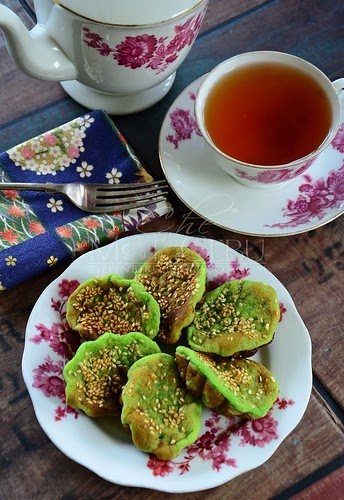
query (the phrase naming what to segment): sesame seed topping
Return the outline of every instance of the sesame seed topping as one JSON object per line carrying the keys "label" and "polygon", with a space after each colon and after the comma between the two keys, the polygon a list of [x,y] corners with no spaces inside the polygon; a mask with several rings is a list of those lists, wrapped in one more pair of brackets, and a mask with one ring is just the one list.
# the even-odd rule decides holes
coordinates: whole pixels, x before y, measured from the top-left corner
{"label": "sesame seed topping", "polygon": [[[124,337],[110,333],[106,333],[97,340],[83,344],[69,363],[70,367],[65,371],[70,380],[66,379],[67,386],[66,395],[71,389],[74,398],[78,403],[78,407],[92,414],[97,414],[99,409],[104,407],[109,414],[119,414],[117,409],[121,408],[120,399],[123,386],[127,380],[127,370],[138,359],[159,349],[155,343],[141,334],[133,333]],[[128,391],[132,391],[132,387],[128,387]],[[142,336],[144,341],[137,337]]]}
{"label": "sesame seed topping", "polygon": [[[174,358],[167,354],[158,354],[140,361],[129,372],[129,379],[134,389],[134,397],[128,398],[126,385],[123,391],[123,404],[122,421],[128,424],[135,422],[131,428],[132,432],[146,436],[148,431],[154,440],[161,440],[166,445],[175,445],[180,439],[184,440],[187,426],[192,433],[190,416],[196,399],[189,393],[179,377],[177,368]],[[143,418],[138,421],[132,412],[132,402],[135,397],[139,399]],[[148,387],[147,380],[152,378],[155,374],[157,393],[152,394]],[[160,373],[166,374],[165,382],[160,381]]]}
{"label": "sesame seed topping", "polygon": [[193,261],[194,256],[185,251],[188,249],[178,248],[174,248],[167,252],[158,252],[151,257],[146,266],[143,267],[136,278],[157,301],[160,307],[161,315],[161,319],[159,336],[164,340],[170,336],[171,322],[178,320],[178,311],[196,295],[200,288],[199,277],[200,269],[199,264]]}
{"label": "sesame seed topping", "polygon": [[196,310],[195,318],[187,333],[190,346],[195,349],[204,352],[211,352],[227,356],[243,351],[251,350],[260,345],[265,344],[270,340],[273,333],[271,329],[271,320],[275,306],[269,296],[259,295],[256,290],[256,283],[243,280],[233,280],[225,283],[207,294],[202,302]]}
{"label": "sesame seed topping", "polygon": [[[110,331],[120,334],[125,334],[129,332],[145,332],[146,324],[148,328],[150,315],[145,302],[141,297],[136,296],[131,286],[118,286],[114,283],[109,282],[100,284],[101,278],[93,278],[93,286],[88,285],[81,288],[73,299],[72,305],[77,314],[77,322],[81,327],[81,332],[85,338],[91,339],[95,339],[103,333]],[[151,326],[149,330],[151,333]]]}

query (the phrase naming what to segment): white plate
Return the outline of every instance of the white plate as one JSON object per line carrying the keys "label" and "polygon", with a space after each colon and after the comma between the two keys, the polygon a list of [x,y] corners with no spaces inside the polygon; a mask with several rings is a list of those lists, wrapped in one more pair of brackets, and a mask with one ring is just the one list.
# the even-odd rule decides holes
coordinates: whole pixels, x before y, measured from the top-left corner
{"label": "white plate", "polygon": [[169,183],[177,195],[192,211],[211,223],[238,233],[260,236],[285,236],[305,232],[321,226],[331,221],[343,213],[344,203],[343,177],[344,173],[344,122],[330,148],[326,149],[308,170],[306,174],[276,187],[259,189],[245,186],[237,182],[214,163],[209,146],[199,134],[194,115],[194,99],[203,76],[185,89],[174,102],[163,121],[159,141],[159,151],[162,168]]}
{"label": "white plate", "polygon": [[[22,365],[23,374],[39,423],[54,444],[69,457],[110,482],[128,486],[143,487],[166,492],[189,492],[208,489],[222,484],[239,475],[264,463],[272,454],[299,422],[307,406],[312,386],[311,365],[311,344],[308,332],[294,305],[289,293],[273,275],[258,263],[239,254],[222,243],[213,240],[168,233],[151,233],[125,237],[109,245],[85,254],[72,263],[64,273],[47,287],[38,300],[28,321]],[[64,400],[64,386],[62,370],[66,360],[66,338],[71,334],[65,322],[65,303],[68,296],[78,283],[89,277],[114,272],[127,277],[157,249],[168,246],[188,246],[200,253],[207,262],[208,282],[219,283],[230,279],[243,278],[269,283],[276,288],[283,317],[278,325],[274,342],[259,351],[255,357],[270,369],[280,384],[279,398],[267,416],[257,421],[248,421],[234,427],[235,419],[222,417],[204,409],[200,435],[195,444],[183,450],[178,458],[165,463],[137,450],[133,445],[129,435],[122,428],[118,417],[92,419],[67,407]]]}

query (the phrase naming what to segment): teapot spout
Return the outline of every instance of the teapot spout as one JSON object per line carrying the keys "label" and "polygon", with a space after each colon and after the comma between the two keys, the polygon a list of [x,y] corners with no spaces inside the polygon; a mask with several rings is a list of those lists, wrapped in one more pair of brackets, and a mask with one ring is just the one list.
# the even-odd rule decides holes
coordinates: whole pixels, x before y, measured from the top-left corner
{"label": "teapot spout", "polygon": [[37,24],[30,32],[25,26],[19,18],[6,6],[0,4],[0,26],[4,35],[7,48],[12,60],[21,70],[30,76],[37,79],[55,81],[73,80],[77,78],[77,71],[74,65],[65,55],[54,40],[48,34],[43,26]]}

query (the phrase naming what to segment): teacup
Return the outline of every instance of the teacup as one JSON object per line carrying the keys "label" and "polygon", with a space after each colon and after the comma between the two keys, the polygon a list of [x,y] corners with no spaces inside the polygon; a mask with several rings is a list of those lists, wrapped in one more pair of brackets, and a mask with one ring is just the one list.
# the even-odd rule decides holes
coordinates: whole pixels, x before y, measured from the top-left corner
{"label": "teacup", "polygon": [[216,163],[226,172],[242,184],[256,188],[263,188],[275,186],[295,178],[307,170],[323,150],[329,146],[340,126],[344,78],[331,82],[324,73],[310,63],[300,58],[289,54],[271,51],[259,51],[240,54],[222,62],[206,75],[199,88],[195,102],[195,116],[201,134],[212,150]]}
{"label": "teacup", "polygon": [[147,0],[143,2],[128,0],[34,0],[37,24],[30,33],[10,9],[0,4],[0,26],[4,33],[8,49],[13,60],[24,72],[38,79],[59,81],[67,93],[78,102],[91,109],[101,108],[112,114],[125,114],[140,111],[153,105],[165,96],[172,86],[177,69],[185,59],[197,37],[209,0],[176,0],[169,2],[158,0]]}

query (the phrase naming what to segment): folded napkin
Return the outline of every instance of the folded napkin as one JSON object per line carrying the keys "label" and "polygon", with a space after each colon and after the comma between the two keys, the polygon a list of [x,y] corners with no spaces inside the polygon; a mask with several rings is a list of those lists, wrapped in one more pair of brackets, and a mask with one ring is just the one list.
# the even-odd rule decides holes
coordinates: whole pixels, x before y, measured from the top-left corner
{"label": "folded napkin", "polygon": [[[125,231],[136,228],[145,223],[169,212],[171,208],[168,202],[163,202],[143,208],[110,214],[93,214],[82,211],[69,202],[63,195],[52,193],[6,190],[0,191],[0,290],[5,290],[48,269],[60,262],[77,257],[81,253],[94,249],[116,239]],[[14,147],[0,155],[0,181],[31,182],[45,182],[50,181],[59,183],[80,181],[84,182],[118,184],[123,183],[148,182],[153,180],[135,155],[131,148],[106,114],[102,111],[94,111],[77,118],[63,125]]]}

